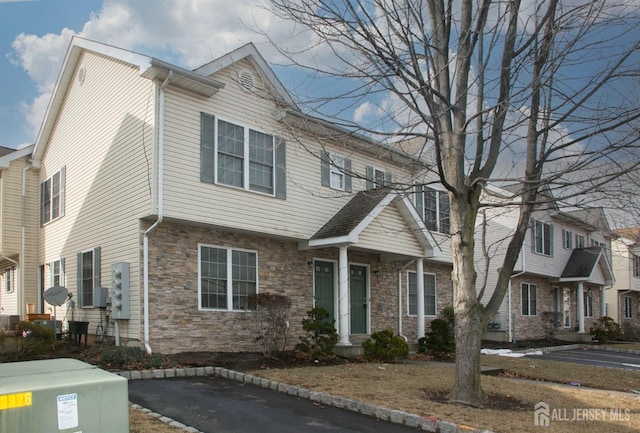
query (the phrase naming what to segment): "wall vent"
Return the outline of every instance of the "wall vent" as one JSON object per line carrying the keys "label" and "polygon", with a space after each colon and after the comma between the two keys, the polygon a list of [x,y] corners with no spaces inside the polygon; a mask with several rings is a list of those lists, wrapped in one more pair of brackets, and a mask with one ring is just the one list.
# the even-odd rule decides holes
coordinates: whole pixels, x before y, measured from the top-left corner
{"label": "wall vent", "polygon": [[239,81],[243,89],[249,91],[253,91],[256,86],[256,81],[253,73],[248,70],[244,69],[238,72],[238,77]]}

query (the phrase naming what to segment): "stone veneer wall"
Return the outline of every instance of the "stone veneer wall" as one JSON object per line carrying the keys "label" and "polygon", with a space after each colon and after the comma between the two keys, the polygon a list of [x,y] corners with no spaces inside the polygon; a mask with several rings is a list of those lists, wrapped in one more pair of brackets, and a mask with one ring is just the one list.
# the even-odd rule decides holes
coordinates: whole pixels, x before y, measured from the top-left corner
{"label": "stone veneer wall", "polygon": [[[571,328],[562,328],[562,305],[559,306],[560,312],[560,327],[558,331],[576,332],[578,328],[577,305],[577,285],[573,283],[565,283],[551,282],[544,278],[532,276],[521,276],[512,280],[512,314],[515,313],[516,317],[515,336],[516,340],[533,339],[542,339],[548,336],[548,329],[544,322],[543,312],[554,312],[553,299],[553,288],[558,287],[561,292],[564,287],[571,288]],[[521,283],[537,284],[537,314],[533,316],[522,316],[521,311]],[[590,326],[600,317],[600,287],[584,284],[585,297],[590,288],[593,296],[593,317],[585,317],[585,332],[589,333]]]}
{"label": "stone veneer wall", "polygon": [[[150,344],[155,352],[168,353],[195,351],[258,351],[250,312],[213,311],[199,311],[198,306],[198,243],[258,251],[258,267],[259,291],[287,295],[292,302],[289,318],[291,327],[288,338],[288,347],[293,348],[303,332],[301,322],[313,305],[313,267],[307,263],[315,258],[338,261],[338,248],[300,251],[296,242],[264,238],[256,236],[163,222],[150,237],[149,246],[150,265],[149,274]],[[368,265],[370,270],[370,310],[372,332],[389,328],[398,333],[398,272],[407,262],[379,262],[379,255],[360,252],[349,249],[349,263]],[[451,303],[451,267],[426,263],[425,272],[436,272],[438,308]],[[406,270],[402,275],[402,295],[403,329],[410,342],[417,340],[417,326],[415,318],[406,317]]]}

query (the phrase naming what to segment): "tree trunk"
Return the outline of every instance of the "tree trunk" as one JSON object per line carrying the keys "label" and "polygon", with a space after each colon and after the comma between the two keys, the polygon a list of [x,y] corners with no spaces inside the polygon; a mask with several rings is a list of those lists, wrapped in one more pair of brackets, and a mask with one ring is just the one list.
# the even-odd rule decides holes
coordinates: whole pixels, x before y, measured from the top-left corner
{"label": "tree trunk", "polygon": [[451,242],[453,258],[453,269],[452,274],[455,321],[456,355],[455,380],[451,400],[471,405],[479,405],[485,399],[480,383],[480,349],[484,318],[481,305],[477,300],[476,287],[476,274],[474,266],[474,241],[475,223],[477,212],[477,202],[473,196],[478,195],[479,191],[469,190],[463,200],[452,200],[450,216],[452,237]]}

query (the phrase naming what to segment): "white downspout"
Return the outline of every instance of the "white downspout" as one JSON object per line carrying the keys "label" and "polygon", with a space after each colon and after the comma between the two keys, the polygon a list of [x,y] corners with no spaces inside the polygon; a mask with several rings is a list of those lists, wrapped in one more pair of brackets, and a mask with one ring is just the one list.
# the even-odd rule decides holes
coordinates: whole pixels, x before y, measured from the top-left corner
{"label": "white downspout", "polygon": [[173,77],[173,71],[170,70],[167,77],[161,85],[159,89],[158,137],[157,150],[158,148],[158,169],[157,192],[157,209],[158,217],[154,224],[145,231],[143,239],[143,264],[144,268],[143,273],[143,305],[144,337],[144,345],[145,349],[148,354],[152,353],[149,336],[149,239],[150,234],[163,222],[163,177],[164,165],[163,161],[164,135],[164,109],[165,97],[164,90]]}

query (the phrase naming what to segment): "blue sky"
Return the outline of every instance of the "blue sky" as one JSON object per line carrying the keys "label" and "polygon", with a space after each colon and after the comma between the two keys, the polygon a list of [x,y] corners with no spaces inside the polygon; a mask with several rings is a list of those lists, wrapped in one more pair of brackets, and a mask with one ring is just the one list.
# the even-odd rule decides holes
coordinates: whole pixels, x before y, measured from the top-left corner
{"label": "blue sky", "polygon": [[49,0],[15,1],[0,0],[0,146],[18,148],[34,142],[71,37],[77,35],[156,57],[187,68],[195,68],[248,42],[254,42],[268,61],[278,61],[278,55],[255,29],[259,27],[269,29],[269,35],[276,40],[288,40],[290,28],[253,4],[257,0],[239,0],[233,3],[226,0]]}

